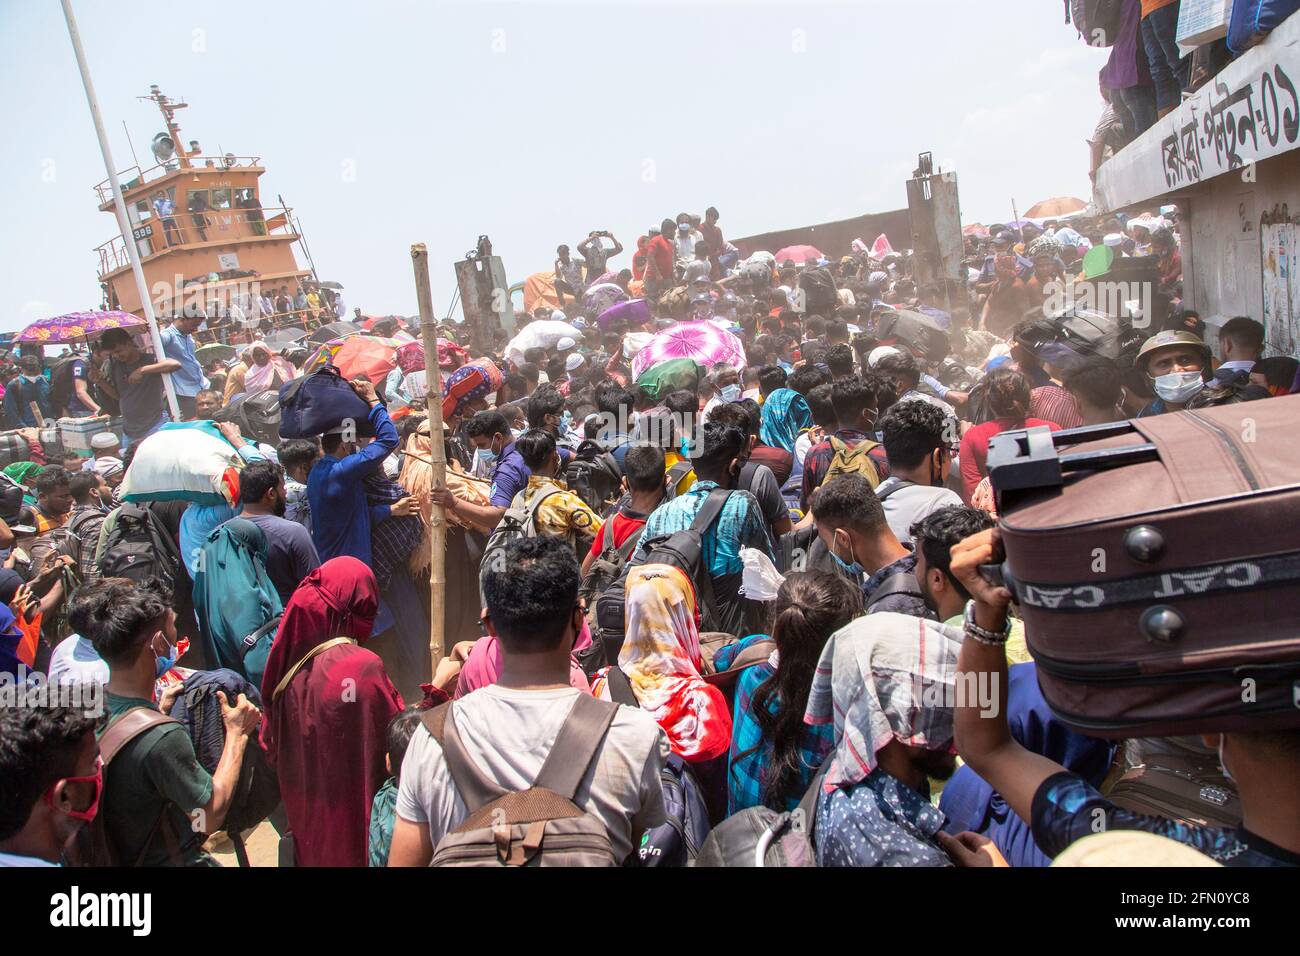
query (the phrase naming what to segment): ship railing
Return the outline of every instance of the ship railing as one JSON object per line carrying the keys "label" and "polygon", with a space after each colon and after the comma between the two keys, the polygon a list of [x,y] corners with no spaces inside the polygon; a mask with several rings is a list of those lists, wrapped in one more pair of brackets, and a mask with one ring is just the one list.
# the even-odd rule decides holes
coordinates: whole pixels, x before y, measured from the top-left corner
{"label": "ship railing", "polygon": [[[181,168],[177,160],[172,160],[165,164],[158,164],[143,170],[137,164],[119,172],[118,177],[122,190],[127,192],[145,183],[154,181]],[[222,169],[260,167],[260,156],[190,156],[191,167]],[[101,204],[111,201],[113,197],[110,181],[106,179],[94,187]]]}
{"label": "ship railing", "polygon": [[[296,235],[289,207],[254,208],[233,207],[227,209],[175,212],[170,216],[162,217],[154,214],[134,224],[132,230],[142,259],[146,260],[171,248],[189,247],[205,243],[224,243],[276,235]],[[123,237],[118,235],[94,249],[100,260],[99,276],[105,275],[128,266],[130,262]]]}

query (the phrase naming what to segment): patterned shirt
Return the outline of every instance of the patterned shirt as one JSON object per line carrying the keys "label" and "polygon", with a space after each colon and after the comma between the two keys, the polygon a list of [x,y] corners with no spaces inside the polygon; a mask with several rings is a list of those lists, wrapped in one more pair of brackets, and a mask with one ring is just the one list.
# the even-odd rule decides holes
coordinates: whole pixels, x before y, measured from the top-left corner
{"label": "patterned shirt", "polygon": [[[527,486],[522,493],[522,504],[529,507],[537,497],[552,492],[538,508],[536,516],[537,529],[540,534],[564,538],[571,546],[579,535],[592,536],[601,525],[601,520],[578,495],[564,488],[563,484],[554,479],[530,475]],[[562,490],[554,492],[557,487]]]}
{"label": "patterned shirt", "polygon": [[[702,545],[703,559],[714,578],[740,574],[743,570],[743,563],[738,553],[742,547],[756,548],[775,561],[772,544],[757,500],[749,492],[736,490],[729,495],[716,521],[703,536]],[[698,479],[687,492],[663,504],[650,515],[642,537],[643,541],[689,529],[709,492],[718,487],[716,482]]]}
{"label": "patterned shirt", "polygon": [[[732,740],[728,761],[728,816],[750,807],[765,805],[761,779],[773,753],[770,743],[761,746],[762,732],[754,713],[753,696],[759,687],[776,673],[776,667],[769,661],[743,669],[736,685]],[[815,725],[804,725],[799,751],[803,771],[799,787],[777,810],[794,811],[817,769],[832,749],[834,737],[833,722]],[[730,646],[739,649],[753,640],[763,639],[765,635],[754,635]],[[768,710],[774,714],[778,711],[777,700],[770,699]]]}
{"label": "patterned shirt", "polygon": [[814,833],[818,866],[875,867],[952,866],[951,861],[934,837],[947,821],[945,815],[931,804],[927,796],[902,783],[879,767],[856,785],[820,794]]}
{"label": "patterned shirt", "polygon": [[1060,772],[1043,781],[1033,799],[1031,814],[1032,833],[1038,846],[1048,857],[1055,857],[1076,840],[1094,833],[1115,830],[1139,830],[1164,836],[1192,847],[1226,866],[1272,867],[1300,866],[1300,855],[1271,843],[1241,828],[1202,827],[1161,817],[1140,814],[1117,807],[1081,778],[1069,772]]}
{"label": "patterned shirt", "polygon": [[285,482],[286,494],[286,508],[284,517],[288,520],[301,524],[310,532],[311,526],[310,504],[308,498],[306,485],[286,476]]}
{"label": "patterned shirt", "polygon": [[390,851],[396,814],[397,781],[389,776],[373,798],[368,833],[368,866],[373,867],[386,867]]}

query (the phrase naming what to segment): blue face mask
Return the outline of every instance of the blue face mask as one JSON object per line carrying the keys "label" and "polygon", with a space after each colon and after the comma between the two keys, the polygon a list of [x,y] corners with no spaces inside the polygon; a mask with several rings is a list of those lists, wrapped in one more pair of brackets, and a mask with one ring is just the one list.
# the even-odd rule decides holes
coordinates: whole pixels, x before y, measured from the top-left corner
{"label": "blue face mask", "polygon": [[566,409],[562,416],[559,430],[562,435],[567,434],[570,430],[572,422],[572,415],[570,411]]}
{"label": "blue face mask", "polygon": [[733,384],[725,387],[721,390],[720,395],[723,402],[730,403],[738,401],[741,396],[741,388],[739,384]]}
{"label": "blue face mask", "polygon": [[851,563],[845,561],[837,555],[833,546],[830,553],[837,565],[842,572],[855,579],[859,579],[864,575],[865,571],[861,564],[855,560]]}
{"label": "blue face mask", "polygon": [[175,666],[177,659],[179,650],[178,645],[174,645],[168,644],[169,650],[168,656],[156,656],[156,678],[161,678],[164,674]]}
{"label": "blue face mask", "polygon": [[485,466],[490,466],[494,465],[497,459],[497,454],[490,449],[483,449],[481,448],[476,450],[476,458]]}

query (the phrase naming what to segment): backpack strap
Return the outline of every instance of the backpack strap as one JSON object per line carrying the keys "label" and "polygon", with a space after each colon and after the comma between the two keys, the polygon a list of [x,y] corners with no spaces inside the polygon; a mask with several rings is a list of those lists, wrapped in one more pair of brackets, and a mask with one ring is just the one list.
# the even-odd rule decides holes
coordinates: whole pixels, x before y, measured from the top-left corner
{"label": "backpack strap", "polygon": [[752,491],[752,485],[758,472],[759,463],[751,461],[746,461],[741,470],[738,476],[737,483],[737,488],[748,491]]}
{"label": "backpack strap", "polygon": [[[601,553],[607,551],[615,547],[614,541],[613,524],[614,515],[611,515],[609,519],[605,521],[601,534],[602,538]],[[626,554],[622,557],[626,562]]]}
{"label": "backpack strap", "polygon": [[693,471],[693,463],[688,460],[683,460],[673,465],[668,471],[668,487],[671,495],[676,495],[677,491],[677,485],[689,474]]}
{"label": "backpack strap", "polygon": [[645,524],[634,530],[618,549],[620,557],[625,563],[630,559],[643,535]]}
{"label": "backpack strap", "polygon": [[711,490],[690,526],[690,530],[697,532],[702,536],[719,517],[727,499],[732,492],[728,489],[716,488]]}
{"label": "backpack strap", "polygon": [[345,644],[356,644],[356,641],[348,637],[337,637],[317,645],[310,650],[288,670],[278,683],[272,694],[272,702],[274,702],[286,688],[302,667],[317,655],[331,648]]}
{"label": "backpack strap", "polygon": [[896,492],[904,488],[915,486],[917,483],[904,479],[896,479],[896,483],[891,487],[882,493],[877,490],[877,497],[882,502],[886,500]]}
{"label": "backpack strap", "polygon": [[872,607],[888,596],[896,594],[905,594],[917,597],[923,597],[913,571],[899,571],[886,578],[872,593],[866,608]]}
{"label": "backpack strap", "polygon": [[619,704],[639,708],[640,704],[626,674],[615,660],[611,665],[606,674],[606,680],[611,700]]}
{"label": "backpack strap", "polygon": [[467,813],[471,815],[487,804],[505,795],[509,792],[486,776],[469,755],[465,749],[455,725],[454,704],[448,701],[442,718],[441,737],[439,741],[448,770],[457,791],[466,807]]}
{"label": "backpack strap", "polygon": [[283,617],[283,611],[273,616],[269,621],[241,640],[239,651],[241,660],[248,655],[262,638],[268,634],[274,634],[278,628]]}
{"label": "backpack strap", "polygon": [[536,522],[537,514],[544,502],[550,498],[565,491],[557,485],[553,484],[547,486],[550,490],[538,494],[531,503],[525,507],[523,520],[525,524],[536,530]]}
{"label": "backpack strap", "polygon": [[570,800],[574,800],[578,789],[601,749],[601,745],[618,712],[619,705],[597,699],[587,694],[579,693],[544,762],[533,786],[549,790]]}

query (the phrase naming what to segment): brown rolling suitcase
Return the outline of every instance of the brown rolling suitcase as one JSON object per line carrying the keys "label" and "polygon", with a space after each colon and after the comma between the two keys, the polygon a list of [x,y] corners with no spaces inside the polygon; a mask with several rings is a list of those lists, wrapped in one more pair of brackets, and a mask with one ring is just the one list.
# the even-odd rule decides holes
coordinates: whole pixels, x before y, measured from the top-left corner
{"label": "brown rolling suitcase", "polygon": [[1300,728],[1300,395],[1230,405],[1051,433],[1045,427],[1008,432],[994,437],[988,458],[1007,558],[1000,571],[1016,598],[1045,699],[1062,720],[1084,733],[1113,737]]}

